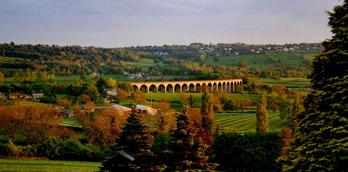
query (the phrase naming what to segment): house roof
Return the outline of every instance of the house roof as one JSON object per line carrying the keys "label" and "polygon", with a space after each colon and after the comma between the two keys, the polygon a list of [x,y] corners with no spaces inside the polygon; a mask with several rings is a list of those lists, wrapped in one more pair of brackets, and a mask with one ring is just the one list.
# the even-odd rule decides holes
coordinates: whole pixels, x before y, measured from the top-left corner
{"label": "house roof", "polygon": [[135,158],[125,152],[125,151],[122,150],[117,152],[131,161],[134,161],[135,159]]}
{"label": "house roof", "polygon": [[97,109],[109,109],[110,108],[111,109],[112,108],[116,110],[129,110],[130,112],[131,108],[128,108],[128,107],[117,104],[114,105],[108,106],[98,106],[94,108]]}
{"label": "house roof", "polygon": [[153,110],[154,108],[148,106],[137,104],[136,107],[136,109],[145,110]]}
{"label": "house roof", "polygon": [[112,105],[112,107],[118,110],[131,110],[131,108],[128,108],[128,107],[117,104],[116,105]]}

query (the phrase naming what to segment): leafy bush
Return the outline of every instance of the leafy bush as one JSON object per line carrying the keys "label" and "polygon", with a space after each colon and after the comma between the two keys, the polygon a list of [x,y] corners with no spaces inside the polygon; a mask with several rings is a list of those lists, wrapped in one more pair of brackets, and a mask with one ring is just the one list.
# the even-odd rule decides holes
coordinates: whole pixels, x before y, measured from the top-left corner
{"label": "leafy bush", "polygon": [[98,161],[103,159],[105,155],[104,152],[99,149],[100,148],[91,144],[86,144],[86,146],[85,144],[82,152],[86,155],[84,160],[93,161]]}
{"label": "leafy bush", "polygon": [[47,157],[51,159],[75,160],[79,160],[98,161],[104,158],[104,154],[99,148],[99,147],[89,144],[84,145],[82,144],[77,140],[67,139],[69,140],[62,140],[54,138],[45,141],[37,146],[37,155],[39,156],[43,156]]}
{"label": "leafy bush", "polygon": [[22,156],[35,156],[37,152],[36,148],[34,146],[30,145],[25,145],[27,146],[18,146],[20,150]]}
{"label": "leafy bush", "polygon": [[11,155],[10,154],[10,151],[8,147],[7,148],[7,144],[1,144],[0,142],[0,155],[7,156]]}
{"label": "leafy bush", "polygon": [[62,159],[69,160],[80,160],[82,156],[83,150],[83,146],[79,141],[75,140],[65,140],[60,150],[61,156]]}
{"label": "leafy bush", "polygon": [[63,144],[62,140],[60,140],[56,138],[52,138],[45,141],[38,145],[37,146],[37,154],[38,156],[42,156],[47,157],[51,159],[59,159],[61,156],[61,150],[60,150]]}
{"label": "leafy bush", "polygon": [[276,167],[276,160],[280,152],[281,146],[281,134],[273,132],[264,134],[260,133],[248,133],[244,134],[236,133],[224,133],[216,136],[215,141],[213,146],[215,154],[215,162],[219,163],[221,168],[229,171],[238,168],[252,169],[260,171],[265,171],[269,170],[274,171]]}

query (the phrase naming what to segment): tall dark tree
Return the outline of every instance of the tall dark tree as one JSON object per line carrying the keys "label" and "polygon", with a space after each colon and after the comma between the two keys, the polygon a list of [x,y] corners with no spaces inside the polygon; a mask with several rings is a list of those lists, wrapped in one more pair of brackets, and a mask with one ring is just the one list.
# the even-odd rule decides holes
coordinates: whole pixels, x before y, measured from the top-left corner
{"label": "tall dark tree", "polygon": [[[122,150],[134,158],[127,171],[162,171],[165,169],[163,165],[158,162],[156,158],[155,158],[151,149],[153,143],[153,139],[151,135],[141,121],[140,115],[134,112],[132,112],[128,118],[124,127],[123,128],[116,146],[111,147],[111,151],[115,153],[113,154],[116,155],[120,152],[115,152]],[[123,171],[126,169],[118,169],[119,167],[118,162],[112,159],[108,159],[104,164],[103,169],[107,169],[110,171]]]}
{"label": "tall dark tree", "polygon": [[269,131],[269,126],[267,110],[267,102],[266,97],[263,93],[260,98],[257,110],[257,115],[256,113],[257,118],[256,122],[257,124],[257,128],[256,128],[258,132],[265,133]]}
{"label": "tall dark tree", "polygon": [[305,112],[296,116],[297,130],[295,137],[295,141],[290,154],[290,161],[282,167],[284,171],[347,171],[348,153],[348,75],[348,0],[345,0],[342,5],[336,6],[332,12],[329,12],[329,25],[333,34],[332,38],[323,42],[324,51],[317,56],[313,62],[313,73],[310,75],[312,92],[308,96],[305,102]]}
{"label": "tall dark tree", "polygon": [[202,128],[207,132],[210,134],[212,129],[213,119],[213,112],[212,99],[210,94],[206,92],[204,92],[202,96],[202,105],[201,109],[202,119]]}
{"label": "tall dark tree", "polygon": [[123,147],[123,149],[127,152],[132,154],[147,153],[151,153],[151,148],[153,140],[151,135],[148,131],[145,126],[142,122],[139,114],[138,114],[134,112],[132,113],[131,113],[127,120],[125,125],[123,128],[118,141],[118,146]]}
{"label": "tall dark tree", "polygon": [[108,79],[101,77],[96,81],[96,86],[98,90],[99,94],[101,94],[104,98],[106,95],[106,89],[109,88],[108,81]]}

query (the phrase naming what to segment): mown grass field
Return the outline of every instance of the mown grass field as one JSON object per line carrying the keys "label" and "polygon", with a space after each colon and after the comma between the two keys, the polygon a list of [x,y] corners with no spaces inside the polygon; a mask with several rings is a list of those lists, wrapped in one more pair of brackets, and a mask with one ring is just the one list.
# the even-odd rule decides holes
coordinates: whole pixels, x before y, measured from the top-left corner
{"label": "mown grass field", "polygon": [[46,160],[32,160],[12,159],[0,159],[0,171],[3,172],[57,172],[93,172],[98,170],[101,165],[101,163],[97,162],[90,162],[72,161],[68,161]]}
{"label": "mown grass field", "polygon": [[[256,130],[256,112],[235,112],[229,113],[223,112],[225,113],[216,113],[215,116],[216,124],[218,124],[222,132],[255,132]],[[276,130],[280,128],[283,128],[288,126],[288,122],[280,117],[278,112],[272,112],[268,111],[270,131],[271,130]]]}
{"label": "mown grass field", "polygon": [[69,127],[78,128],[82,128],[82,125],[80,119],[74,118],[66,118],[61,125],[62,126]]}
{"label": "mown grass field", "polygon": [[166,65],[161,62],[155,63],[156,62],[152,59],[146,58],[139,58],[138,61],[130,62],[131,61],[124,62],[127,64],[133,65],[141,67],[151,67],[159,65],[157,66],[162,66]]}

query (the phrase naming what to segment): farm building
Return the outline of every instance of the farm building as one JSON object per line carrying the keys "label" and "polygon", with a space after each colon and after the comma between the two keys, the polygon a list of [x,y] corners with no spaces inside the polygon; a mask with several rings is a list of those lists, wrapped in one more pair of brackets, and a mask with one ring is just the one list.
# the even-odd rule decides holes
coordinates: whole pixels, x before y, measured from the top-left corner
{"label": "farm building", "polygon": [[151,107],[138,104],[137,104],[135,109],[136,109],[137,112],[142,114],[151,115],[156,115],[157,113],[157,109]]}
{"label": "farm building", "polygon": [[117,110],[130,111],[131,111],[131,108],[128,108],[128,107],[116,104],[117,105],[112,105],[113,108]]}
{"label": "farm building", "polygon": [[42,92],[34,92],[36,93],[32,93],[32,98],[34,101],[38,101],[41,97],[42,99],[44,95]]}
{"label": "farm building", "polygon": [[132,109],[125,106],[120,105],[116,104],[115,105],[107,106],[99,106],[95,107],[96,110],[111,109],[113,109],[120,113],[126,113],[124,112],[129,113],[133,110]]}
{"label": "farm building", "polygon": [[117,90],[115,89],[107,89],[105,90],[107,95],[114,96],[118,95],[117,94]]}

